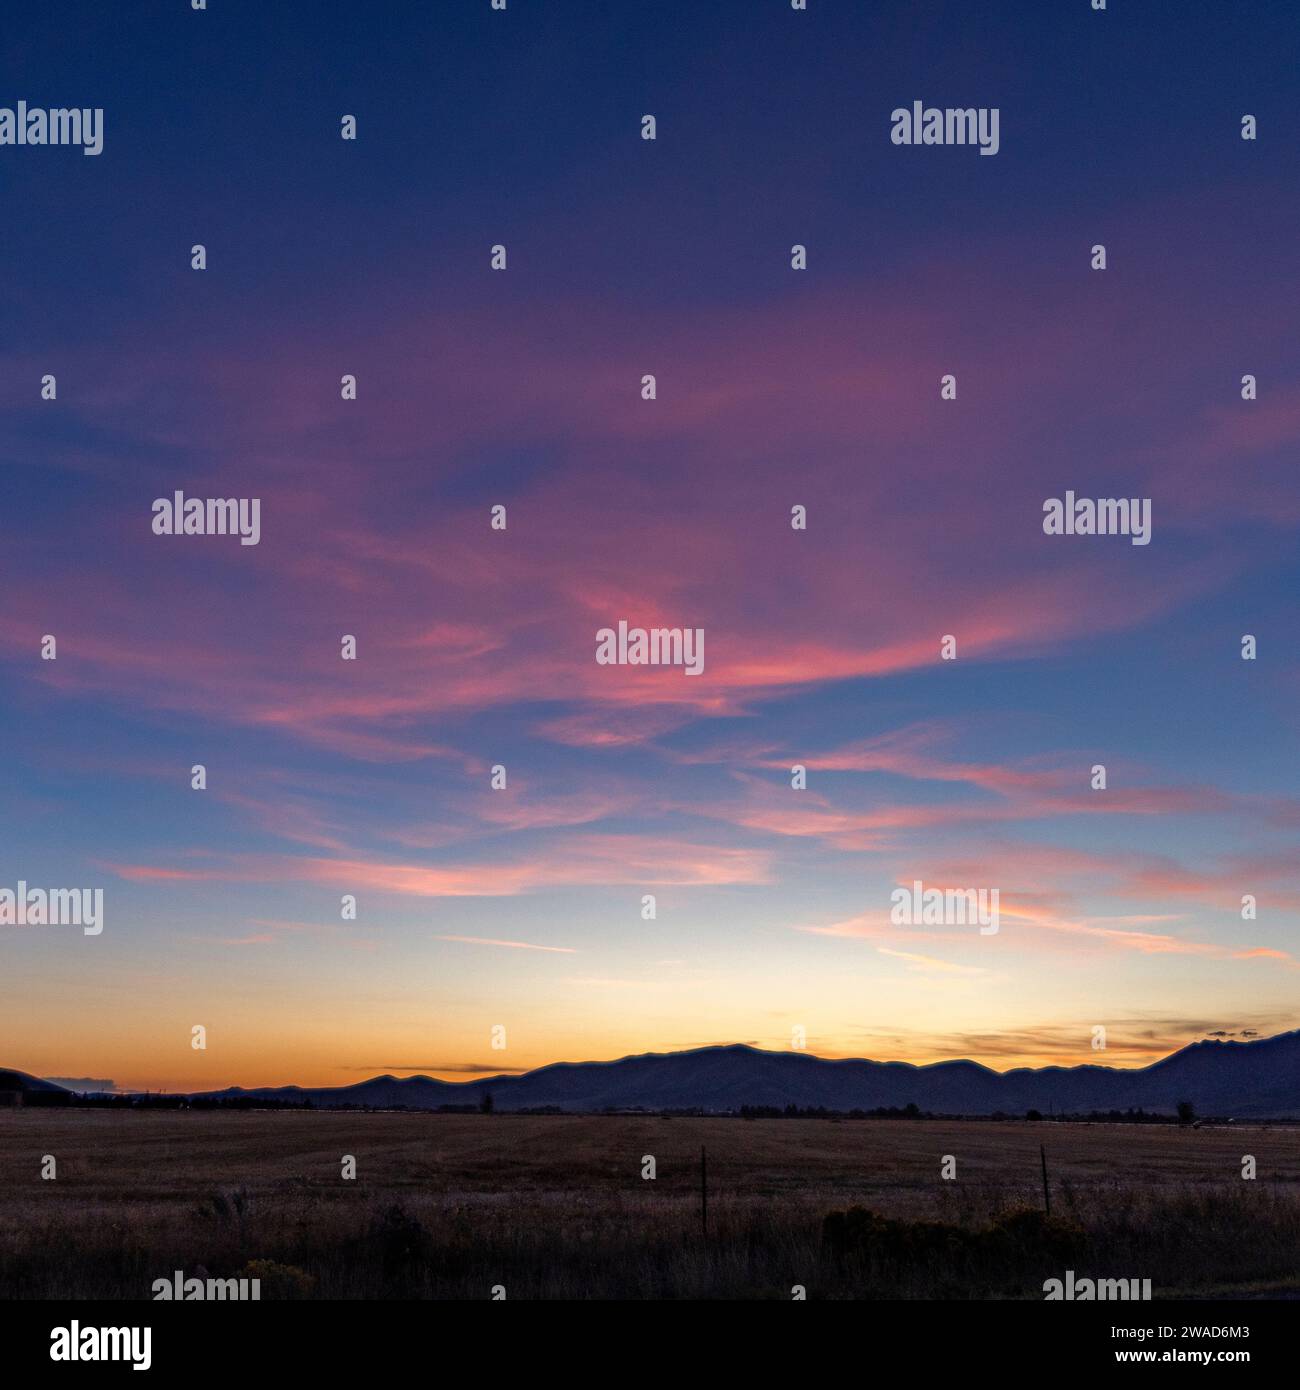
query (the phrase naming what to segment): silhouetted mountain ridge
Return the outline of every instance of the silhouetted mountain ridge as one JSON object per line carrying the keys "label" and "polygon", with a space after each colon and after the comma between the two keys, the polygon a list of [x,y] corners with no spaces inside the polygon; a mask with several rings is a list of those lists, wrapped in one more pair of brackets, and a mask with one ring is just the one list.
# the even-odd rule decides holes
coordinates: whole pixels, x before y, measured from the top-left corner
{"label": "silhouetted mountain ridge", "polygon": [[0,1069],[0,1090],[34,1093],[59,1094],[67,1093],[67,1088],[20,1071],[9,1069]]}
{"label": "silhouetted mountain ridge", "polygon": [[346,1088],[233,1088],[204,1094],[206,1098],[239,1097],[310,1101],[315,1106],[353,1105],[433,1109],[445,1105],[476,1105],[490,1092],[495,1109],[514,1110],[554,1106],[571,1112],[616,1109],[738,1111],[742,1106],[817,1107],[845,1111],[917,1105],[921,1110],[956,1115],[1090,1112],[1135,1109],[1172,1114],[1180,1101],[1190,1100],[1199,1114],[1241,1117],[1300,1117],[1300,1030],[1249,1042],[1207,1040],[1194,1043],[1144,1068],[1127,1069],[1088,1064],[1071,1067],[1019,1068],[1000,1073],[967,1059],[926,1064],[821,1058],[802,1051],[770,1052],[738,1043],[671,1053],[648,1053],[607,1061],[553,1063],[526,1073],[450,1083],[421,1075],[400,1078],[385,1074]]}

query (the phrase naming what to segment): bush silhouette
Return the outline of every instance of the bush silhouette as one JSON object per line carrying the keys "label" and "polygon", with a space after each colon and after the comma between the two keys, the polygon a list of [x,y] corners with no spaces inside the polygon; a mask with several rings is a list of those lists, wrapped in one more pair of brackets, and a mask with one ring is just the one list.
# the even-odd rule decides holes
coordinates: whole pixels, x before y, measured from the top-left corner
{"label": "bush silhouette", "polygon": [[408,1279],[417,1271],[427,1265],[432,1255],[432,1240],[426,1228],[400,1204],[393,1204],[386,1208],[370,1227],[367,1244],[378,1256],[385,1278],[391,1281]]}
{"label": "bush silhouette", "polygon": [[259,1297],[283,1300],[305,1299],[311,1297],[316,1283],[315,1277],[298,1267],[264,1259],[256,1259],[248,1262],[237,1274],[237,1278],[256,1279],[260,1281]]}
{"label": "bush silhouette", "polygon": [[972,1229],[948,1223],[887,1219],[861,1206],[827,1214],[822,1225],[823,1246],[838,1260],[861,1260],[874,1266],[879,1277],[891,1280],[924,1278],[946,1288],[962,1281],[983,1288],[1018,1282],[1037,1272],[1053,1269],[1086,1253],[1086,1234],[1077,1224],[1033,1209],[1017,1209],[1002,1214],[986,1227]]}

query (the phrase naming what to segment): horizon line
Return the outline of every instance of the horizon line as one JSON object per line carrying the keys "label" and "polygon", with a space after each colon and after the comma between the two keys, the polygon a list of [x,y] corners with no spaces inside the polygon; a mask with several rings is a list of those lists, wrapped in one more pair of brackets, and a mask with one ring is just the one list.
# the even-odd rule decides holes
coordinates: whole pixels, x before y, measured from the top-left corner
{"label": "horizon line", "polygon": [[685,1056],[714,1051],[737,1050],[769,1056],[799,1056],[830,1065],[859,1062],[880,1066],[902,1067],[923,1071],[945,1066],[966,1065],[1000,1076],[1019,1071],[1041,1072],[1056,1069],[1071,1071],[1088,1067],[1115,1072],[1139,1072],[1153,1067],[1192,1047],[1204,1044],[1247,1046],[1274,1041],[1300,1031],[1299,1027],[1251,1039],[1196,1037],[1158,1058],[1136,1065],[1111,1065],[1097,1062],[1049,1063],[1042,1066],[1011,1066],[1002,1071],[968,1057],[956,1057],[921,1063],[856,1056],[832,1057],[797,1048],[768,1049],[742,1042],[707,1044],[691,1048],[633,1053],[611,1058],[573,1061],[562,1059],[519,1070],[503,1070],[467,1080],[449,1080],[412,1068],[409,1075],[398,1075],[391,1071],[378,1072],[359,1081],[336,1085],[305,1085],[293,1082],[250,1085],[235,1084],[199,1090],[176,1090],[114,1087],[111,1091],[80,1091],[45,1077],[2,1066],[0,1072],[13,1071],[76,1094],[209,1096],[231,1091],[251,1092],[281,1090],[320,1091],[346,1091],[379,1080],[402,1082],[425,1080],[452,1087],[474,1087],[489,1082],[520,1079],[556,1067],[613,1066],[623,1062],[652,1058]]}

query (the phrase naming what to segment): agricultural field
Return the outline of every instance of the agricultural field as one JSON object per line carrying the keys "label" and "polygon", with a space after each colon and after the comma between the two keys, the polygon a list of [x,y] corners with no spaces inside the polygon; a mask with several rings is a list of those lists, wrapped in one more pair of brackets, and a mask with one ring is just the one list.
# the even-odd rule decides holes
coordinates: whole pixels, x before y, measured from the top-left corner
{"label": "agricultural field", "polygon": [[[801,1287],[809,1298],[1042,1298],[1043,1280],[1065,1274],[1151,1279],[1155,1296],[1290,1297],[1300,1291],[1300,1130],[1284,1127],[1202,1127],[931,1120],[755,1120],[642,1116],[536,1116],[387,1113],[35,1110],[0,1111],[0,1298],[149,1298],[154,1280],[184,1275],[259,1276],[263,1298],[490,1298],[503,1288],[508,1298],[792,1298]],[[707,1228],[700,1151],[707,1154]],[[1046,1153],[1048,1217],[1040,1147]],[[1257,1176],[1242,1177],[1248,1155]]]}

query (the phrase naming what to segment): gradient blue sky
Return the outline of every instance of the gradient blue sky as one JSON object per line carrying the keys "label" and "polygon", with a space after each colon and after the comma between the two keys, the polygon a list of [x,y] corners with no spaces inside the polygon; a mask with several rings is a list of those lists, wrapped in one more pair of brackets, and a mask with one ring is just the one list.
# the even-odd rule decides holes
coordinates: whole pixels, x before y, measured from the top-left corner
{"label": "gradient blue sky", "polygon": [[[6,523],[0,613],[0,885],[104,887],[106,930],[1,927],[0,1062],[45,1075],[109,1075],[124,1087],[346,1082],[380,1070],[465,1074],[733,1040],[785,1048],[796,1025],[824,1055],[1139,1064],[1204,1034],[1295,1026],[1300,807],[1297,779],[1298,276],[1297,31],[1294,6],[877,3],[582,3],[468,0],[397,6],[213,3],[211,7],[10,4],[0,58],[0,104],[103,106],[104,152],[0,147],[0,505]],[[706,675],[596,666],[594,633],[620,620],[705,628]],[[150,503],[174,491],[262,498],[262,543],[152,535]],[[1001,890],[1001,931],[890,926],[889,891],[912,880]],[[1001,152],[892,146],[889,112],[913,102],[1001,109]],[[1153,542],[1042,535],[1042,500],[1065,493],[1152,497]],[[361,660],[339,661],[341,634],[357,634]]]}

